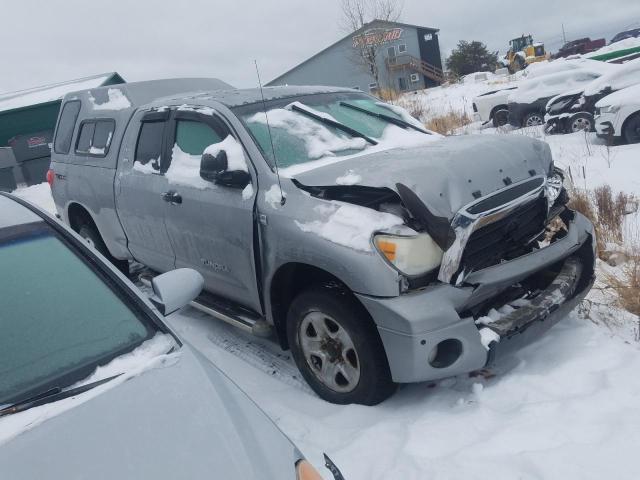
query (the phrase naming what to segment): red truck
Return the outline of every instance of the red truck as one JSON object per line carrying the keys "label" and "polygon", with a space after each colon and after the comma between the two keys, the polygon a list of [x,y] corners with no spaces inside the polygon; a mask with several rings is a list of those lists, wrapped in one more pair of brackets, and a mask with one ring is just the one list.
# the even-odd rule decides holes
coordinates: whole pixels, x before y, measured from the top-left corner
{"label": "red truck", "polygon": [[552,57],[557,58],[564,58],[573,55],[589,53],[599,49],[606,45],[606,40],[603,38],[592,41],[589,37],[568,42],[560,48],[558,52]]}

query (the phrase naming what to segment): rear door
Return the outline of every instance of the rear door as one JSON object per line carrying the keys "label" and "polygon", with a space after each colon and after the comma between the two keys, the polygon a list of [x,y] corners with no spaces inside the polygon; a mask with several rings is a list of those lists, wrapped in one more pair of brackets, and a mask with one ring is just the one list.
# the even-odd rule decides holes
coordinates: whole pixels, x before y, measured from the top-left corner
{"label": "rear door", "polygon": [[[227,187],[203,180],[199,174],[201,156],[206,148],[226,140],[235,141],[227,138],[231,133],[224,121],[217,116],[178,109],[172,115],[167,135],[170,154],[170,164],[167,171],[168,191],[179,198],[179,202],[165,202],[165,225],[175,253],[175,267],[193,267],[204,275],[207,290],[260,313],[261,309],[257,286],[254,256],[254,219],[253,215],[254,195],[251,185],[246,189]],[[241,152],[239,161],[249,165],[244,149],[239,145]]]}
{"label": "rear door", "polygon": [[120,221],[126,234],[128,247],[134,258],[141,263],[161,272],[173,269],[175,259],[172,247],[164,222],[164,218],[166,203],[161,195],[167,191],[167,182],[163,175],[168,161],[167,155],[165,133],[168,127],[169,110],[161,112],[137,112],[132,119],[125,135],[114,184],[117,209]]}

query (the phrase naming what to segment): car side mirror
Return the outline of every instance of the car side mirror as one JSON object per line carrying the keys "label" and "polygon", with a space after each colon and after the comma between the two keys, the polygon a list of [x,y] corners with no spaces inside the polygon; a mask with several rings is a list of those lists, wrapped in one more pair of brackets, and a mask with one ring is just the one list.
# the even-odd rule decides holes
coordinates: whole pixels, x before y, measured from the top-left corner
{"label": "car side mirror", "polygon": [[179,268],[165,273],[153,278],[151,283],[153,294],[150,298],[150,300],[162,314],[166,316],[178,310],[196,298],[200,293],[204,285],[204,279],[201,274],[192,269],[186,268]]}
{"label": "car side mirror", "polygon": [[200,169],[200,177],[207,181],[216,181],[219,175],[227,170],[228,164],[227,154],[225,150],[221,150],[215,155],[208,153],[204,153],[201,158]]}

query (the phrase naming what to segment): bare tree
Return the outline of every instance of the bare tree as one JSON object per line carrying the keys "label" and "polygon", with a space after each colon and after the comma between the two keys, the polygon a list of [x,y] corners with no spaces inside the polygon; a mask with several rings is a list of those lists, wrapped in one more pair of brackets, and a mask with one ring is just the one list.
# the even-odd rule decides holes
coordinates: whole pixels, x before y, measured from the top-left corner
{"label": "bare tree", "polygon": [[[385,22],[393,22],[399,20],[403,6],[403,0],[342,0],[342,28],[348,32],[355,32],[374,20]],[[383,28],[370,32],[364,32],[353,38],[353,53],[351,57],[352,61],[366,72],[379,85],[380,79],[378,61],[383,46],[388,40],[388,33]]]}

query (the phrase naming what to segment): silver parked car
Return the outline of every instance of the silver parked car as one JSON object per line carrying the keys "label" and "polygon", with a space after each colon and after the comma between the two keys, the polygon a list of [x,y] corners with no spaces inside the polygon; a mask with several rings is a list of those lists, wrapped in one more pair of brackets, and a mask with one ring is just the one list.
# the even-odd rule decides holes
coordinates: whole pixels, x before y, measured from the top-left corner
{"label": "silver parked car", "polygon": [[[356,90],[331,87],[281,87],[231,91],[217,80],[179,80],[141,82],[67,94],[57,124],[49,179],[59,217],[124,270],[132,259],[160,273],[179,267],[195,268],[204,276],[206,292],[193,303],[197,308],[258,335],[273,333],[284,349],[290,349],[305,379],[320,396],[334,403],[377,404],[392,394],[398,383],[431,380],[482,369],[497,355],[549,328],[580,301],[592,285],[594,258],[593,228],[586,218],[568,208],[562,172],[555,168],[548,145],[524,136],[465,136],[445,138],[427,131],[404,110]],[[500,319],[486,320],[492,310],[506,312]]]}
{"label": "silver parked car", "polygon": [[202,288],[203,280],[199,273],[184,268],[154,278],[151,302],[135,292],[128,280],[70,230],[23,202],[0,192],[0,330],[0,478],[16,480],[81,478],[102,479],[317,479],[321,478],[295,447],[237,386],[199,353],[180,341],[162,321],[158,309],[167,315],[195,297]]}

